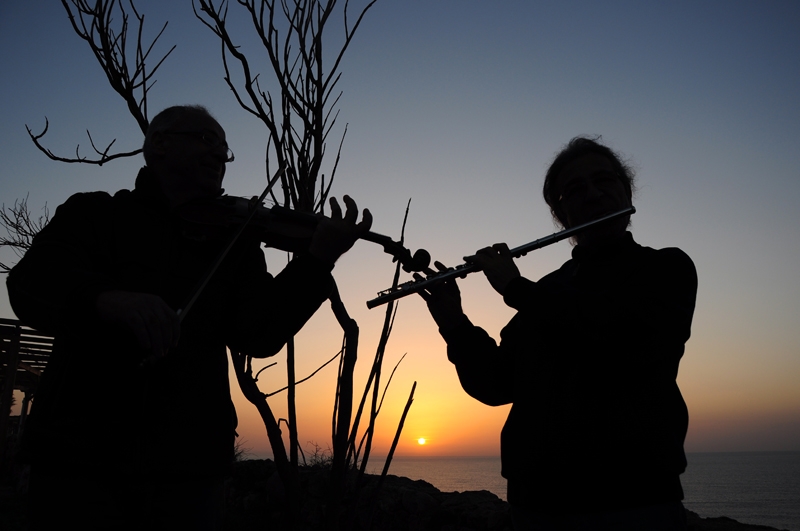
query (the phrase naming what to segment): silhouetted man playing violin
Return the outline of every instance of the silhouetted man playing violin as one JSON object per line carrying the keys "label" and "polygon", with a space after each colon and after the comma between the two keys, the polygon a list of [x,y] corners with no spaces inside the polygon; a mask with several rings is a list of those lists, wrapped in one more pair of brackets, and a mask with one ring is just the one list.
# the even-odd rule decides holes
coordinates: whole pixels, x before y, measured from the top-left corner
{"label": "silhouetted man playing violin", "polygon": [[17,316],[28,325],[57,336],[53,354],[41,381],[22,448],[31,464],[32,528],[78,527],[82,529],[139,529],[155,526],[192,529],[218,529],[222,512],[222,480],[233,457],[236,418],[229,390],[226,346],[257,358],[275,355],[315,312],[331,291],[333,263],[372,225],[368,210],[359,224],[357,205],[345,195],[346,214],[332,198],[330,218],[322,218],[306,252],[299,253],[276,278],[268,274],[259,240],[244,233],[181,323],[177,314],[231,237],[232,228],[200,227],[182,221],[175,211],[189,201],[221,196],[226,164],[233,160],[222,128],[203,107],[179,106],[166,109],[152,120],[143,146],[146,166],[138,174],[135,188],[111,195],[101,192],[76,194],[63,204],[7,279],[10,299]]}
{"label": "silhouetted man playing violin", "polygon": [[[679,475],[686,469],[683,447],[689,415],[676,383],[679,363],[689,336],[697,289],[695,266],[686,254],[675,248],[656,250],[638,245],[627,230],[628,217],[589,228],[577,236],[571,260],[536,283],[521,277],[504,243],[485,248],[466,260],[480,265],[490,283],[518,313],[502,331],[499,345],[482,329],[473,325],[462,312],[459,292],[454,280],[422,293],[448,347],[448,357],[455,365],[464,390],[487,405],[513,404],[501,436],[502,474],[508,481],[508,496],[516,529],[647,530],[686,529]],[[592,140],[578,136],[559,153],[546,174],[543,193],[556,220],[568,229],[632,205],[633,173],[614,151]]]}

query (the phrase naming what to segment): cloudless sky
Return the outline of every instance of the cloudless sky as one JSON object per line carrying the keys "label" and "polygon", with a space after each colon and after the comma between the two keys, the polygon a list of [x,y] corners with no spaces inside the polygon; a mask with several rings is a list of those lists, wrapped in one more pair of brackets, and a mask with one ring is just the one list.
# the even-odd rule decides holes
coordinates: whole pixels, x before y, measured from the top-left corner
{"label": "cloudless sky", "polygon": [[[681,365],[679,383],[691,413],[687,451],[800,450],[800,285],[798,281],[800,205],[800,3],[793,1],[656,1],[379,0],[365,19],[342,63],[340,115],[328,146],[327,173],[345,123],[349,124],[333,194],[348,193],[374,213],[374,231],[398,238],[406,202],[411,199],[406,246],[428,249],[434,258],[453,266],[477,249],[502,240],[514,247],[556,231],[540,193],[544,171],[557,150],[576,134],[597,135],[631,160],[639,176],[632,231],[638,242],[654,247],[679,246],[694,259],[700,279],[692,337]],[[38,133],[48,117],[51,129],[42,141],[57,154],[89,153],[86,129],[103,146],[116,137],[116,148],[127,151],[140,146],[143,136],[120,98],[111,89],[85,43],[74,34],[61,4],[6,0],[0,7],[0,117],[0,198],[6,206],[27,195],[32,212],[54,208],[75,192],[131,188],[142,157],[97,166],[54,163],[37,151],[25,133],[25,123]],[[499,432],[508,409],[483,406],[462,392],[441,340],[421,298],[402,299],[387,353],[385,376],[404,353],[381,414],[375,452],[385,454],[413,380],[419,385],[398,452],[407,455],[494,455],[499,453]],[[238,106],[224,81],[218,40],[193,17],[190,1],[161,2],[137,1],[150,38],[166,20],[170,22],[154,54],[178,45],[159,72],[149,100],[150,116],[172,104],[204,103],[225,127],[236,158],[225,176],[228,193],[250,197],[263,190],[265,129]],[[366,310],[365,301],[390,284],[394,265],[378,246],[362,241],[338,263],[334,273],[347,308],[361,327],[358,382],[364,382],[383,318],[383,309]],[[335,371],[332,365],[299,389],[300,440],[329,446]],[[298,336],[298,375],[308,374],[338,351],[342,335],[325,305]],[[460,282],[467,314],[496,338],[513,313],[478,274]],[[569,259],[570,244],[562,242],[517,261],[524,275],[536,280]],[[241,397],[232,382],[245,446],[258,456],[270,452],[255,409]],[[263,87],[275,90],[266,63],[236,5],[230,5],[230,25],[262,76]],[[282,386],[283,356],[260,379],[265,392]],[[279,272],[287,257],[270,250],[270,271]],[[14,318],[4,289],[0,291],[0,317]],[[332,26],[328,54],[337,48],[341,31]],[[278,413],[284,416],[281,396],[271,399]]]}

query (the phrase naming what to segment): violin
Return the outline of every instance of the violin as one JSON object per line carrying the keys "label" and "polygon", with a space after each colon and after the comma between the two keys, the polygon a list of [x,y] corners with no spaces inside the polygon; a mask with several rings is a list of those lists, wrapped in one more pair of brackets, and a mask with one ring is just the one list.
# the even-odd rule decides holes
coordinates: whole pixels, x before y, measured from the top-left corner
{"label": "violin", "polygon": [[[187,301],[177,312],[179,322],[183,321],[204,288],[243,231],[248,230],[251,234],[255,233],[261,241],[270,247],[293,253],[302,252],[308,249],[317,226],[323,216],[300,212],[280,206],[266,207],[263,203],[264,197],[282,172],[282,167],[260,197],[249,199],[226,195],[215,198],[195,200],[180,206],[176,213],[183,221],[191,224],[227,228],[237,228],[236,232]],[[404,270],[410,273],[417,272],[434,273],[429,267],[431,258],[429,253],[422,248],[413,254],[399,242],[394,241],[390,237],[368,231],[359,238],[381,245],[385,252],[393,256],[393,261],[399,261]]]}
{"label": "violin", "polygon": [[[215,198],[192,201],[180,207],[176,213],[183,221],[193,224],[227,228],[237,228],[247,222],[246,231],[257,238],[268,247],[288,252],[296,253],[306,251],[309,247],[316,228],[323,216],[319,214],[304,213],[281,206],[266,207],[259,198],[250,199],[226,195]],[[426,250],[421,249],[412,254],[409,249],[387,236],[368,231],[359,238],[382,246],[385,252],[393,257],[393,261],[399,261],[404,271],[409,273],[429,271],[431,256]]]}

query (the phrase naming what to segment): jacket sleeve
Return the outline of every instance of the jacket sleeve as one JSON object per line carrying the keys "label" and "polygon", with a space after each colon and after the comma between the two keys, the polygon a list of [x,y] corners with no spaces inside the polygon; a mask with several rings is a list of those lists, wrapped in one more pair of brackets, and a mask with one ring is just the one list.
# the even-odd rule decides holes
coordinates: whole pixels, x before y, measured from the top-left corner
{"label": "jacket sleeve", "polygon": [[457,326],[448,330],[439,329],[447,344],[448,359],[455,365],[462,388],[472,397],[487,405],[496,406],[513,402],[512,368],[513,362],[512,354],[506,346],[498,344],[485,330],[472,324],[466,316]]}
{"label": "jacket sleeve", "polygon": [[308,255],[298,255],[274,278],[267,272],[263,254],[256,245],[237,271],[234,281],[237,285],[231,289],[235,294],[230,300],[229,322],[227,344],[233,349],[255,357],[263,358],[277,354],[291,337],[299,331],[328,297],[333,286],[332,267]]}
{"label": "jacket sleeve", "polygon": [[515,380],[519,357],[535,355],[531,325],[531,309],[540,307],[549,298],[557,299],[560,295],[557,290],[551,290],[520,276],[508,285],[505,299],[506,303],[513,307],[509,300],[520,301],[519,311],[501,332],[501,340],[499,344],[484,330],[474,325],[465,317],[459,325],[449,330],[439,329],[447,344],[449,360],[455,365],[462,387],[469,395],[485,404],[493,406],[508,404],[515,402]]}
{"label": "jacket sleeve", "polygon": [[7,283],[10,302],[18,318],[26,324],[43,332],[54,334],[78,334],[93,327],[97,319],[94,304],[97,294],[108,289],[113,289],[113,283],[100,265],[106,258],[108,224],[103,219],[110,219],[111,198],[108,194],[98,192],[74,195],[58,208],[51,220],[34,239],[30,248],[19,262],[8,274]]}

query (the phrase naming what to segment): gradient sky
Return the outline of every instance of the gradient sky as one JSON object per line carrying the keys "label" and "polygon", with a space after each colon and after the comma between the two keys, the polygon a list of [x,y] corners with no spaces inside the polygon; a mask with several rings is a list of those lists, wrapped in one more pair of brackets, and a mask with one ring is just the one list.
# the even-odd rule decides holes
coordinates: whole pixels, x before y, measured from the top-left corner
{"label": "gradient sky", "polygon": [[[596,135],[631,159],[640,180],[632,231],[640,243],[654,247],[680,246],[696,261],[700,284],[692,335],[678,379],[691,414],[687,451],[800,450],[800,284],[798,280],[800,205],[800,3],[793,1],[574,1],[380,0],[368,14],[342,64],[339,134],[346,122],[349,127],[334,188],[335,195],[349,194],[374,212],[376,232],[398,237],[406,201],[413,199],[405,241],[410,248],[427,248],[434,258],[453,266],[477,249],[502,240],[514,247],[556,231],[540,193],[543,174],[554,153],[575,134]],[[143,138],[120,98],[111,90],[85,44],[73,34],[61,4],[6,0],[0,8],[0,117],[0,199],[7,205],[27,195],[34,213],[46,204],[52,209],[77,191],[130,189],[142,158],[113,162],[101,167],[51,162],[35,149],[25,133],[25,123],[38,132],[50,120],[46,144],[58,154],[71,155],[79,142],[85,154],[87,128],[99,144],[115,138],[122,151],[138,147]],[[375,452],[385,454],[413,380],[419,384],[398,452],[407,455],[498,455],[499,432],[509,408],[486,407],[464,394],[421,298],[402,299],[386,358],[387,371],[404,355],[381,414]],[[226,130],[237,160],[227,169],[227,192],[248,197],[263,190],[265,128],[238,107],[225,83],[216,39],[193,17],[189,1],[160,2],[138,1],[150,35],[169,19],[160,49],[177,43],[150,94],[151,116],[170,104],[205,103]],[[367,310],[364,303],[390,284],[394,266],[379,247],[362,241],[338,263],[334,273],[348,309],[361,326],[359,383],[364,381],[383,317],[383,310]],[[332,366],[299,388],[300,439],[328,447],[335,372]],[[340,333],[326,305],[298,336],[298,375],[306,375],[340,348]],[[495,337],[513,314],[479,274],[461,282],[466,313]],[[235,392],[242,438],[255,456],[268,453],[265,433],[254,408]],[[570,245],[563,242],[517,261],[524,275],[536,280],[569,258]],[[263,65],[247,26],[239,25],[235,4],[230,18],[247,51]],[[265,392],[282,386],[283,356],[261,379]],[[286,260],[280,253],[267,253],[271,271],[278,272]],[[5,291],[0,289],[0,317],[13,317]],[[272,399],[281,416],[283,398]]]}

